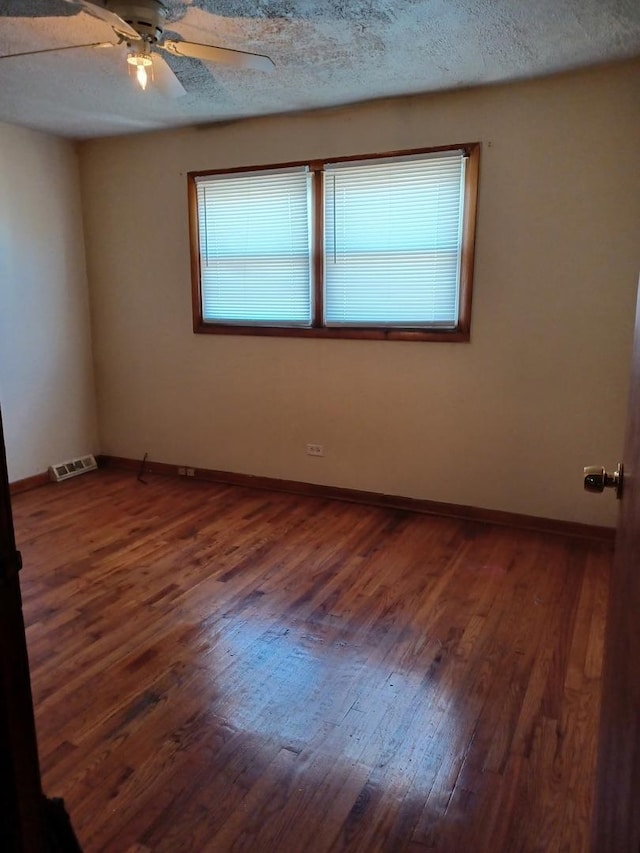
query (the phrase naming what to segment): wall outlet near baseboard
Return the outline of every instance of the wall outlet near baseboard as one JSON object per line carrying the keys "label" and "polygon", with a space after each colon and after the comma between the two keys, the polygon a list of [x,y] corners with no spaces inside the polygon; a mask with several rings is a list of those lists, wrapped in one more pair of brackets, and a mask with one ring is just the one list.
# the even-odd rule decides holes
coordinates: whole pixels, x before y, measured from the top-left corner
{"label": "wall outlet near baseboard", "polygon": [[320,444],[307,443],[306,446],[306,451],[307,455],[319,457],[323,457],[325,455],[324,446]]}
{"label": "wall outlet near baseboard", "polygon": [[177,471],[179,476],[186,476],[186,468],[184,467],[178,467]]}
{"label": "wall outlet near baseboard", "polygon": [[186,476],[190,477],[194,477],[195,475],[195,469],[193,468],[188,467],[187,469],[186,467]]}

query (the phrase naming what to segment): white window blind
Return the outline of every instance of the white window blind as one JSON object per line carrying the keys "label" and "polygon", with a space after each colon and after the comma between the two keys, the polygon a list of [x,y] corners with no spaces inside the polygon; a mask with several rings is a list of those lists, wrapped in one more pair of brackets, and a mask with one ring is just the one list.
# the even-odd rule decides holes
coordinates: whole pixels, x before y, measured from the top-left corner
{"label": "white window blind", "polygon": [[454,327],[458,321],[463,211],[466,159],[463,151],[447,151],[413,157],[331,164],[325,166],[325,321],[327,325],[416,326]]}
{"label": "white window blind", "polygon": [[200,256],[200,269],[203,321],[208,322],[261,325],[311,325],[310,201],[310,180],[308,166],[257,172],[196,177]]}

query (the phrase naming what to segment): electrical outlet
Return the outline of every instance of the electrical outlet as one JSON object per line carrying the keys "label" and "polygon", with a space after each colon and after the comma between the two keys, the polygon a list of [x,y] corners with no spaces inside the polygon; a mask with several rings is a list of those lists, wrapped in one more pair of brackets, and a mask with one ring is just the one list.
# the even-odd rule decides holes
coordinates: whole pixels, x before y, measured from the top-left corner
{"label": "electrical outlet", "polygon": [[307,455],[319,457],[323,457],[325,454],[324,450],[324,446],[320,444],[312,444],[310,443],[306,445],[306,451]]}
{"label": "electrical outlet", "polygon": [[178,467],[178,475],[181,476],[186,476],[186,468],[182,467]]}
{"label": "electrical outlet", "polygon": [[195,475],[195,469],[193,468],[187,468],[186,471],[186,475],[189,477],[194,477]]}

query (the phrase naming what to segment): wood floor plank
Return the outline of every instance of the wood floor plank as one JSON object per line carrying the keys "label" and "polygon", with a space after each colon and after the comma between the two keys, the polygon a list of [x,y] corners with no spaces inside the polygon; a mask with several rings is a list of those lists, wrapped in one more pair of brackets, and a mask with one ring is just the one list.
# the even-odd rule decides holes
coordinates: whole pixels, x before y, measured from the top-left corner
{"label": "wood floor plank", "polygon": [[86,853],[238,851],[292,853],[436,851],[444,852],[587,851],[611,552],[608,545],[396,510],[148,475],[144,485],[126,472],[103,471],[14,496],[16,533],[24,560],[22,583],[44,785],[48,795],[63,795]]}

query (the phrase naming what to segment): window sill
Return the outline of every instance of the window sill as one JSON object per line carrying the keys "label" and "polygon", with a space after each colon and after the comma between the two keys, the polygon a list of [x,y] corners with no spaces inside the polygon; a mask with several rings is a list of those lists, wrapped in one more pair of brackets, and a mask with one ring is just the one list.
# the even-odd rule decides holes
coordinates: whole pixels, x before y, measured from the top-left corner
{"label": "window sill", "polygon": [[393,341],[463,343],[470,341],[470,330],[460,327],[452,329],[421,329],[375,328],[295,327],[251,326],[232,325],[196,322],[194,326],[194,333],[199,334],[249,336],[288,337],[326,339],[384,340]]}

